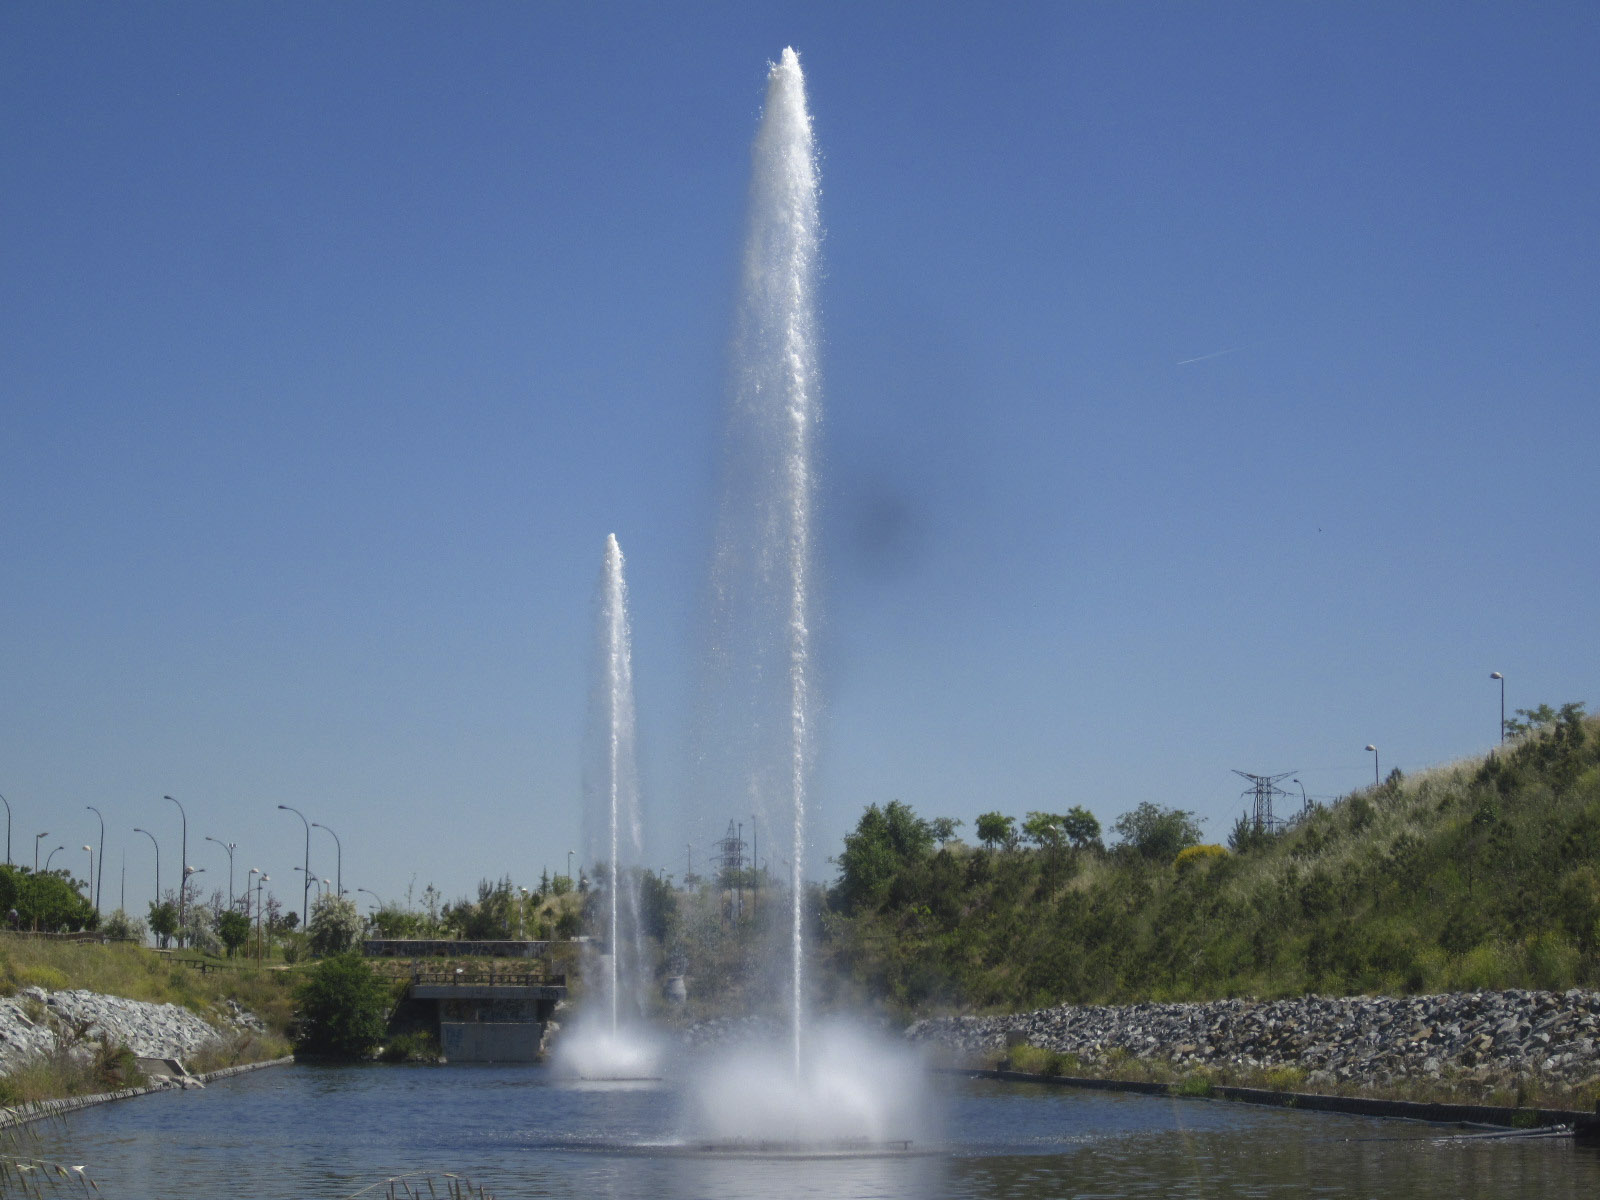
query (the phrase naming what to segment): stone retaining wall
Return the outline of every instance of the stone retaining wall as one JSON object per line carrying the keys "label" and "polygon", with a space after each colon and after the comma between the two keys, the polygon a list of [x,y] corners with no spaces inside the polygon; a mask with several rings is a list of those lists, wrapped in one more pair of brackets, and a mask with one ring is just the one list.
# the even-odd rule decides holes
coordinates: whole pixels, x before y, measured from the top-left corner
{"label": "stone retaining wall", "polygon": [[966,1052],[999,1052],[1016,1039],[1096,1065],[1125,1056],[1166,1060],[1178,1067],[1299,1068],[1310,1085],[1346,1082],[1381,1085],[1411,1079],[1455,1078],[1467,1080],[1526,1075],[1569,1086],[1600,1085],[1600,992],[1575,990],[1564,993],[1528,991],[1481,992],[1418,997],[1307,997],[1266,1002],[1249,1000],[1116,1006],[1065,1006],[1006,1016],[937,1018],[917,1022],[906,1031],[907,1039]]}
{"label": "stone retaining wall", "polygon": [[57,1045],[57,1030],[82,1028],[86,1038],[97,1039],[103,1032],[115,1044],[126,1044],[138,1058],[188,1058],[204,1047],[237,1032],[265,1032],[265,1027],[254,1015],[231,1001],[227,1013],[217,1025],[178,1005],[153,1003],[100,994],[81,989],[50,992],[38,987],[26,987],[12,997],[0,999],[0,1072],[7,1071],[27,1059],[53,1051]]}

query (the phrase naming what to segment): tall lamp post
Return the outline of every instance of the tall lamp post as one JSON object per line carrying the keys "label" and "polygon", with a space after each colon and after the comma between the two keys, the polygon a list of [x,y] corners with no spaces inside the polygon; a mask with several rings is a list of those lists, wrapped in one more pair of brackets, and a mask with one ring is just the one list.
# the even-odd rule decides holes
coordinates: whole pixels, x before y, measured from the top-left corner
{"label": "tall lamp post", "polygon": [[39,867],[39,843],[45,837],[50,835],[47,830],[36,835],[35,842],[34,865],[34,873],[37,874]]}
{"label": "tall lamp post", "polygon": [[44,869],[45,873],[49,873],[51,860],[53,859],[54,854],[63,850],[65,845],[58,845],[47,855]]}
{"label": "tall lamp post", "polygon": [[[256,898],[256,920],[257,962],[259,967],[262,961],[262,942],[261,938],[262,916],[262,907],[260,899],[261,888],[264,883],[270,880],[270,876],[261,872],[259,868],[251,867],[249,875],[260,876],[255,884]],[[247,875],[247,903],[249,881]]]}
{"label": "tall lamp post", "polygon": [[361,887],[354,889],[357,893],[365,893],[372,896],[376,903],[376,909],[381,909],[383,904],[381,899],[375,891]]}
{"label": "tall lamp post", "polygon": [[180,852],[181,864],[180,874],[178,943],[181,948],[184,943],[186,891],[190,872],[187,862],[186,843],[186,813],[181,803],[168,794],[163,797],[179,806],[182,822],[182,843]]}
{"label": "tall lamp post", "polygon": [[155,905],[158,906],[162,903],[159,884],[160,878],[159,844],[154,835],[147,830],[135,826],[133,831],[143,833],[150,838],[155,849]]}
{"label": "tall lamp post", "polygon": [[276,806],[281,810],[290,811],[300,818],[305,826],[305,864],[303,869],[305,877],[305,881],[303,885],[303,899],[301,919],[301,925],[303,929],[309,918],[309,892],[310,888],[309,851],[310,824],[299,810],[284,804]]}
{"label": "tall lamp post", "polygon": [[1290,780],[1300,786],[1302,793],[1302,816],[1309,812],[1309,803],[1305,791],[1304,784],[1297,778]]}
{"label": "tall lamp post", "polygon": [[567,852],[567,877],[570,885],[572,882],[572,860],[574,853],[570,848]]}
{"label": "tall lamp post", "polygon": [[231,911],[233,904],[233,876],[235,843],[223,842],[207,834],[205,840],[211,841],[221,846],[227,851],[229,863],[228,905]]}
{"label": "tall lamp post", "polygon": [[3,795],[0,795],[0,802],[4,803],[7,817],[6,828],[6,865],[11,866],[11,836],[12,814],[9,802]]}
{"label": "tall lamp post", "polygon": [[[92,898],[94,890],[93,884],[94,876],[94,868],[95,860],[93,847],[88,844],[84,844],[81,848],[89,854],[89,874],[86,883]],[[95,910],[98,919],[98,905]]]}
{"label": "tall lamp post", "polygon": [[104,853],[104,821],[103,816],[95,806],[86,805],[87,810],[95,813],[100,822],[100,835],[98,851],[93,861],[99,863],[99,870],[93,881],[93,898],[97,916],[100,912],[101,896],[101,887],[103,879]]}
{"label": "tall lamp post", "polygon": [[342,897],[343,893],[342,884],[342,845],[338,836],[331,828],[319,823],[311,823],[312,827],[322,828],[334,838],[336,845],[336,889],[335,894]]}
{"label": "tall lamp post", "polygon": [[1500,698],[1500,743],[1504,742],[1506,733],[1505,710],[1505,682],[1503,674],[1498,671],[1491,672],[1490,678],[1499,682]]}
{"label": "tall lamp post", "polygon": [[1379,759],[1377,747],[1371,743],[1365,746],[1365,750],[1374,754],[1374,781],[1375,789],[1379,784]]}

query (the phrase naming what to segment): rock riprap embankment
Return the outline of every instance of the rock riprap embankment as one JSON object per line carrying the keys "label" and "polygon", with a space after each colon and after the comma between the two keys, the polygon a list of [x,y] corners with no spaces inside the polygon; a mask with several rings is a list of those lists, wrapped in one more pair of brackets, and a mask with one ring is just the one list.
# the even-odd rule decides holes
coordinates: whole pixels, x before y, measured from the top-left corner
{"label": "rock riprap embankment", "polygon": [[1294,998],[1267,1002],[1238,999],[1203,1003],[1152,1003],[1122,1006],[1066,1006],[1007,1016],[935,1018],[918,1022],[905,1032],[909,1040],[965,1052],[997,1053],[1018,1039],[1044,1049],[1074,1055],[1087,1064],[1105,1064],[1127,1056],[1167,1061],[1180,1068],[1301,1069],[1310,1085],[1343,1082],[1378,1084],[1449,1076],[1486,1079],[1536,1074],[1550,1082],[1577,1085],[1600,1081],[1600,992],[1575,990],[1563,993],[1536,991],[1477,992],[1417,997]]}
{"label": "rock riprap embankment", "polygon": [[28,986],[9,998],[0,999],[0,1071],[8,1070],[25,1059],[52,1052],[64,1035],[70,1039],[80,1031],[84,1039],[97,1040],[103,1033],[115,1044],[125,1044],[139,1057],[184,1059],[233,1033],[264,1028],[255,1016],[235,1005],[220,1027],[181,1006],[138,1001],[81,990],[50,991]]}

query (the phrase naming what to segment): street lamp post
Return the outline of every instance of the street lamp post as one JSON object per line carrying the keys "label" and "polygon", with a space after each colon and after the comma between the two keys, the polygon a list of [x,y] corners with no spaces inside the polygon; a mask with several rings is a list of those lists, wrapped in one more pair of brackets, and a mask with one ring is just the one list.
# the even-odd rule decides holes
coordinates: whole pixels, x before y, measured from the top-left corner
{"label": "street lamp post", "polygon": [[186,895],[189,871],[186,849],[186,813],[181,803],[168,794],[163,797],[179,806],[182,823],[182,842],[180,851],[181,865],[180,875],[178,942],[180,949],[184,943]]}
{"label": "street lamp post", "polygon": [[6,865],[11,866],[11,836],[12,814],[9,802],[3,795],[0,795],[0,802],[4,803],[7,815],[6,830]]}
{"label": "street lamp post", "polygon": [[233,871],[234,863],[233,858],[236,844],[223,842],[207,834],[205,840],[211,841],[223,847],[228,852],[229,865],[228,904],[231,911],[233,903]]}
{"label": "street lamp post", "polygon": [[47,830],[36,835],[35,842],[34,865],[34,873],[37,874],[39,867],[39,843],[45,837],[50,835]]}
{"label": "street lamp post", "polygon": [[1374,783],[1375,789],[1379,784],[1379,759],[1377,747],[1371,743],[1365,746],[1365,750],[1374,754]]}
{"label": "street lamp post", "polygon": [[359,887],[354,890],[358,893],[365,893],[372,896],[376,902],[377,909],[381,909],[383,905],[381,898],[378,894],[371,890],[363,887]]}
{"label": "street lamp post", "polygon": [[1505,682],[1503,674],[1498,671],[1493,671],[1489,677],[1493,680],[1499,681],[1500,689],[1500,743],[1504,742],[1506,733],[1505,710]]}
{"label": "street lamp post", "polygon": [[[312,883],[317,884],[319,895],[319,906],[323,894],[322,881],[308,874],[307,877],[307,890]],[[292,868],[295,871],[302,871],[305,869],[299,866]],[[302,922],[302,929],[306,927],[305,922]]]}
{"label": "street lamp post", "polygon": [[572,872],[572,860],[574,853],[570,848],[567,852],[568,863],[567,866],[567,877],[570,885],[573,881]]}
{"label": "street lamp post", "polygon": [[100,824],[100,837],[97,855],[93,861],[98,862],[99,866],[99,873],[92,880],[93,899],[97,916],[99,915],[101,902],[101,887],[103,879],[104,851],[104,821],[103,816],[95,806],[87,805],[86,809],[96,814]]}
{"label": "street lamp post", "polygon": [[1309,803],[1305,791],[1304,784],[1297,778],[1290,780],[1300,786],[1302,793],[1302,816],[1309,812]]}
{"label": "street lamp post", "polygon": [[319,823],[311,823],[313,827],[323,828],[334,838],[336,845],[336,888],[335,895],[343,896],[342,881],[342,845],[338,836],[331,828]]}
{"label": "street lamp post", "polygon": [[263,960],[261,891],[265,882],[270,881],[270,876],[261,872],[256,868],[252,868],[250,873],[260,875],[256,885],[257,962],[259,967]]}
{"label": "street lamp post", "polygon": [[49,873],[51,860],[53,859],[54,854],[63,850],[65,845],[58,845],[47,855],[44,869],[45,873]]}
{"label": "street lamp post", "polygon": [[[88,844],[84,844],[81,848],[89,854],[89,872],[86,883],[92,897],[94,890],[93,886],[94,874],[94,866],[95,860],[93,847]],[[98,906],[97,908],[97,918],[98,916]]]}
{"label": "street lamp post", "polygon": [[159,888],[160,874],[159,844],[154,835],[147,830],[135,826],[133,831],[143,833],[150,838],[155,849],[155,906],[159,906],[162,902]]}
{"label": "street lamp post", "polygon": [[299,810],[284,804],[278,804],[278,809],[292,812],[301,819],[305,826],[305,864],[303,870],[305,877],[305,882],[303,886],[303,899],[301,919],[302,929],[309,918],[309,892],[310,888],[309,851],[310,824]]}

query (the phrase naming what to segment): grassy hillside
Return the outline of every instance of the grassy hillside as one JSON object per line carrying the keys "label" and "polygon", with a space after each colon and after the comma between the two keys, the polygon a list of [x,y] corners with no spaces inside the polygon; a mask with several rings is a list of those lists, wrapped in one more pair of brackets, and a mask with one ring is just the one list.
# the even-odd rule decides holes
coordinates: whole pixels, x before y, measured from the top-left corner
{"label": "grassy hillside", "polygon": [[1235,838],[1236,847],[1146,856],[1130,845],[978,849],[955,843],[935,850],[927,832],[878,847],[870,889],[843,877],[824,918],[823,950],[846,990],[905,1012],[953,1008],[1011,1008],[1049,1004],[1369,992],[1406,993],[1515,987],[1561,988],[1600,985],[1600,724],[1573,704],[1557,713],[1542,708],[1527,732],[1498,752],[1351,794],[1275,836]]}

